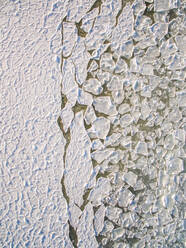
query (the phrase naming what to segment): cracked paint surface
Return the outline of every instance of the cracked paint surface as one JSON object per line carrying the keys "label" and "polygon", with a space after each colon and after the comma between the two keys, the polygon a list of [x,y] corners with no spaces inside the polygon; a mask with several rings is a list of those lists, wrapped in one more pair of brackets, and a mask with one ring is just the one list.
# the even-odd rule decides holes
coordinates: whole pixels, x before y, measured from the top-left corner
{"label": "cracked paint surface", "polygon": [[[112,1],[97,1],[76,21],[68,22],[72,17],[66,16],[62,23],[63,48],[62,55],[62,92],[66,97],[67,101],[60,116],[68,142],[65,155],[65,170],[62,187],[69,205],[70,224],[73,229],[73,235],[69,235],[74,247],[184,247],[182,193],[184,177],[184,155],[185,133],[182,143],[177,143],[175,134],[168,134],[166,130],[173,132],[185,132],[184,122],[185,90],[183,82],[185,78],[185,53],[180,41],[184,26],[177,26],[184,18],[183,9],[185,4],[181,1],[160,1],[156,0]],[[171,114],[167,116],[172,110],[179,119],[179,126],[172,122]],[[171,29],[172,25],[177,28],[175,32]],[[182,197],[177,202],[176,195]],[[69,25],[70,29],[64,29]],[[69,34],[73,39],[68,38]],[[169,175],[167,179],[163,177]]]}
{"label": "cracked paint surface", "polygon": [[1,174],[2,211],[0,240],[3,247],[107,247],[122,248],[139,247],[184,247],[185,237],[184,231],[185,225],[184,219],[185,151],[185,109],[186,105],[185,76],[185,2],[180,0],[136,0],[48,1],[7,1],[2,5],[0,21],[2,25],[1,38],[2,43],[0,71],[1,79],[4,84],[2,88],[3,104],[1,108],[2,123],[1,142],[2,165]]}

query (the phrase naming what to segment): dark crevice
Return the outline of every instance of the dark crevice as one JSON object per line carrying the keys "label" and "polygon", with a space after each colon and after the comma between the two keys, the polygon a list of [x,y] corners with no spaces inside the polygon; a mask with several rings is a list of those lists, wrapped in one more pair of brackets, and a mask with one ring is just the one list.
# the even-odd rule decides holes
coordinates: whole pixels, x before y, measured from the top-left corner
{"label": "dark crevice", "polygon": [[94,169],[98,164],[99,166],[99,164],[96,160],[92,159],[92,164]]}
{"label": "dark crevice", "polygon": [[66,95],[63,94],[61,90],[61,108],[62,110],[65,106],[67,102],[67,98]]}
{"label": "dark crevice", "polygon": [[[70,133],[70,129],[68,129],[66,133],[64,130],[63,123],[61,117],[59,116],[57,120],[58,125],[63,134],[64,137],[66,141],[66,143],[64,147],[63,161],[64,167],[65,169],[65,162],[67,149],[71,139]],[[69,230],[69,237],[74,247],[74,248],[78,248],[78,238],[76,232],[76,231],[70,223],[68,220]],[[64,172],[61,180],[62,192],[65,199],[68,205],[70,200],[66,190],[65,183],[65,175]],[[65,106],[67,102],[67,98],[65,94],[62,93],[62,81],[61,84],[61,108],[62,110]],[[65,16],[66,17],[62,20],[61,37],[61,41],[63,47],[64,37],[63,22],[66,22],[67,17]],[[68,59],[71,55],[71,54],[67,57],[63,56],[63,51],[61,54],[61,66],[60,64],[61,74],[63,71],[63,65],[64,59]]]}
{"label": "dark crevice", "polygon": [[89,202],[88,199],[90,192],[92,188],[88,189],[87,189],[83,196],[84,203],[83,201],[83,203],[80,207],[81,211],[83,212],[85,208],[85,207],[88,203]]}
{"label": "dark crevice", "polygon": [[98,173],[96,177],[96,181],[97,180],[102,177],[107,178],[109,174],[110,174],[112,173],[107,171],[103,173]]}
{"label": "dark crevice", "polygon": [[105,248],[113,248],[114,244],[114,241],[108,241],[106,245],[102,247]]}
{"label": "dark crevice", "polygon": [[63,195],[67,202],[68,205],[69,203],[69,198],[67,194],[65,185],[64,180],[64,174],[61,180],[62,189]]}
{"label": "dark crevice", "polygon": [[118,24],[118,21],[119,17],[121,14],[123,10],[124,6],[125,3],[126,5],[126,1],[124,0],[122,0],[122,1],[121,5],[122,4],[121,8],[116,16],[116,21],[115,26],[119,25]]}
{"label": "dark crevice", "polygon": [[102,43],[105,44],[109,44],[111,42],[108,40],[106,40]]}
{"label": "dark crevice", "polygon": [[84,121],[84,126],[86,130],[92,127],[92,125],[91,124],[87,124],[85,120]]}
{"label": "dark crevice", "polygon": [[88,80],[92,78],[94,78],[92,74],[90,73],[92,72],[88,72],[87,75],[86,80]]}
{"label": "dark crevice", "polygon": [[69,227],[69,237],[74,247],[74,248],[78,248],[78,237],[76,231],[72,225],[71,226],[70,221],[68,221]]}
{"label": "dark crevice", "polygon": [[87,34],[88,33],[81,28],[82,24],[82,20],[79,21],[81,22],[75,23],[78,33],[78,36],[85,38]]}
{"label": "dark crevice", "polygon": [[100,14],[102,2],[102,0],[96,0],[90,9],[87,13],[91,12],[93,9],[98,8],[99,8],[99,14]]}
{"label": "dark crevice", "polygon": [[171,11],[170,9],[168,15],[169,21],[170,23],[173,19],[177,18],[178,15],[177,14],[175,9],[171,9]]}
{"label": "dark crevice", "polygon": [[91,56],[92,56],[92,55],[95,50],[96,49],[91,49],[93,50],[87,50]]}
{"label": "dark crevice", "polygon": [[[63,134],[65,138],[66,142],[64,150],[64,154],[63,158],[64,168],[65,166],[65,161],[67,148],[70,142],[70,130],[68,130],[65,134],[62,122],[61,117],[58,117],[58,118],[57,122],[59,127]],[[67,194],[65,185],[64,180],[64,173],[63,176],[61,180],[62,190],[63,195],[69,205],[69,198]]]}
{"label": "dark crevice", "polygon": [[106,53],[114,54],[114,53],[111,48],[111,46],[107,46],[109,47],[105,50],[105,54]]}
{"label": "dark crevice", "polygon": [[85,113],[86,109],[87,109],[87,105],[83,105],[81,104],[77,103],[72,107],[72,112],[73,110],[74,114],[79,112],[82,111]]}
{"label": "dark crevice", "polygon": [[90,59],[87,66],[87,70],[88,70],[90,66],[93,61],[93,59]]}
{"label": "dark crevice", "polygon": [[146,6],[146,8],[144,12],[144,15],[150,18],[151,18],[152,22],[153,25],[155,23],[154,14],[154,9],[152,4],[145,2]]}

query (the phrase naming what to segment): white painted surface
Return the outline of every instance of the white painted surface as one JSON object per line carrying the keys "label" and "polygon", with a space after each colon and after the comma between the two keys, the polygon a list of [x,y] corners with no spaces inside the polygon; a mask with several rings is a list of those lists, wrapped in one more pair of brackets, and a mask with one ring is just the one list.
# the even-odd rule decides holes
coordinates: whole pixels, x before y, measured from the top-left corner
{"label": "white painted surface", "polygon": [[44,1],[40,0],[34,1],[23,0],[19,1],[1,1],[0,10],[0,25],[1,29],[0,38],[0,93],[1,97],[0,108],[0,165],[0,202],[1,206],[0,221],[0,247],[72,247],[68,237],[67,210],[67,206],[66,201],[62,195],[60,182],[63,172],[63,166],[64,138],[57,124],[57,119],[60,113],[61,98],[60,93],[60,88],[61,76],[59,63],[61,40],[61,34],[60,25],[63,12],[58,10],[56,1]]}

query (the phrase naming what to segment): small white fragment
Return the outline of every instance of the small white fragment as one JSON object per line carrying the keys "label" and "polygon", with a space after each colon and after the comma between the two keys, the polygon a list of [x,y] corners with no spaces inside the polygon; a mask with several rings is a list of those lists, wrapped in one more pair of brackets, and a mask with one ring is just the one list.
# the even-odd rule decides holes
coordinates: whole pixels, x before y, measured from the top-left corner
{"label": "small white fragment", "polygon": [[152,46],[148,48],[145,55],[145,59],[149,60],[148,59],[150,60],[148,61],[152,61],[153,58],[157,58],[160,54],[159,48],[156,46]]}
{"label": "small white fragment", "polygon": [[134,1],[134,2],[132,6],[134,14],[135,15],[139,15],[137,14],[144,13],[142,12],[146,9],[146,5],[145,5],[143,0],[138,0]]}
{"label": "small white fragment", "polygon": [[142,30],[147,28],[152,24],[152,20],[151,18],[144,15],[139,15],[136,17],[135,24],[135,29],[138,30]]}
{"label": "small white fragment", "polygon": [[103,89],[101,86],[101,84],[97,79],[93,78],[92,78],[88,80],[83,84],[83,86],[84,90],[89,92],[95,95],[98,95],[102,93]]}
{"label": "small white fragment", "polygon": [[177,174],[181,172],[184,168],[183,167],[183,160],[179,158],[174,158],[172,159],[167,161],[166,163],[169,175],[170,174]]}
{"label": "small white fragment", "polygon": [[109,96],[106,96],[102,97],[98,97],[94,99],[93,104],[96,110],[97,111],[103,113],[107,115],[117,115],[116,107],[115,106],[111,101],[110,97]]}
{"label": "small white fragment", "polygon": [[90,178],[86,186],[85,190],[90,189],[94,187],[95,187],[95,186],[97,182],[97,178],[96,180],[97,174],[98,174],[100,170],[100,166],[98,165],[94,168],[93,168]]}
{"label": "small white fragment", "polygon": [[175,142],[175,137],[171,134],[170,134],[166,136],[164,142],[164,148],[168,150],[172,150],[174,148]]}
{"label": "small white fragment", "polygon": [[110,148],[106,148],[108,149],[100,150],[96,151],[91,154],[91,157],[99,163],[101,163],[106,159],[113,153],[114,149]]}
{"label": "small white fragment", "polygon": [[89,72],[94,71],[98,68],[98,65],[95,60],[93,60],[89,68],[88,69]]}
{"label": "small white fragment", "polygon": [[151,90],[149,86],[150,85],[146,85],[142,88],[141,95],[142,96],[150,98],[151,96]]}
{"label": "small white fragment", "polygon": [[146,120],[150,114],[151,110],[147,101],[146,100],[145,98],[142,102],[141,107],[141,117],[140,118],[144,120]]}
{"label": "small white fragment", "polygon": [[170,6],[169,3],[171,1],[163,0],[154,0],[154,10],[157,11],[165,11],[169,10],[170,7],[168,6]]}
{"label": "small white fragment", "polygon": [[[81,16],[82,20],[82,29],[88,33],[89,33],[89,32],[92,28],[93,23],[95,18],[97,17],[98,13],[98,9],[96,8],[91,11],[90,12],[88,11],[85,15]],[[91,4],[91,1],[88,3]],[[80,6],[82,5],[79,5],[80,9],[81,8]]]}
{"label": "small white fragment", "polygon": [[89,125],[94,121],[96,120],[96,116],[94,110],[92,106],[88,106],[86,112],[85,111],[85,116],[84,117],[87,124]]}
{"label": "small white fragment", "polygon": [[112,116],[108,116],[108,118],[111,122],[113,125],[118,125],[119,123],[119,117],[120,119],[119,113],[118,115]]}
{"label": "small white fragment", "polygon": [[158,40],[156,39],[161,40],[168,32],[168,25],[167,23],[163,23],[159,22],[160,23],[155,23],[155,24],[151,26],[151,30],[154,35],[155,39]]}
{"label": "small white fragment", "polygon": [[123,89],[123,83],[121,79],[117,76],[113,76],[111,80],[107,85],[108,90],[112,91],[121,90]]}
{"label": "small white fragment", "polygon": [[174,133],[176,140],[177,140],[182,144],[186,143],[185,142],[185,139],[186,137],[184,129],[177,129],[177,131],[176,129]]}
{"label": "small white fragment", "polygon": [[154,0],[145,0],[145,2],[152,3],[153,3]]}
{"label": "small white fragment", "polygon": [[161,48],[160,46],[161,57],[165,58],[171,56],[169,55],[175,54],[175,53],[177,50],[177,45],[176,47],[174,40],[172,39],[171,39],[167,40],[168,41],[162,43]]}
{"label": "small white fragment", "polygon": [[161,78],[157,76],[149,76],[149,84],[152,90],[153,90],[160,84],[161,80]]}
{"label": "small white fragment", "polygon": [[186,91],[184,90],[185,91],[181,91],[177,92],[177,97],[178,103],[180,107],[186,107]]}
{"label": "small white fragment", "polygon": [[107,178],[100,177],[97,181],[97,182],[96,186],[92,189],[90,193],[89,198],[88,198],[91,203],[95,206],[97,206],[101,204],[102,199],[108,195],[111,189],[111,187],[109,179]]}
{"label": "small white fragment", "polygon": [[144,189],[145,188],[145,184],[143,183],[141,179],[137,181],[134,187],[134,189],[135,191]]}
{"label": "small white fragment", "polygon": [[67,103],[65,107],[61,112],[60,116],[63,124],[64,132],[67,132],[68,128],[69,128],[74,117],[74,113],[71,108],[72,108],[72,105]]}
{"label": "small white fragment", "polygon": [[113,133],[111,136],[107,136],[104,143],[105,146],[112,145],[117,141],[118,141],[121,136],[121,134],[119,133]]}
{"label": "small white fragment", "polygon": [[121,223],[122,221],[122,226],[125,228],[129,228],[137,222],[139,218],[138,217],[136,213],[135,213],[127,212],[129,213],[124,213],[122,214],[122,218]]}
{"label": "small white fragment", "polygon": [[128,59],[132,57],[134,45],[133,46],[133,41],[131,40],[129,40],[122,45],[121,46],[121,55]]}
{"label": "small white fragment", "polygon": [[121,213],[122,213],[122,210],[121,209],[116,207],[108,206],[106,210],[106,215],[108,218],[110,220],[116,223],[117,223],[117,222],[119,218]]}
{"label": "small white fragment", "polygon": [[69,220],[71,224],[74,228],[78,228],[77,227],[79,223],[79,217],[81,216],[82,212],[78,206],[76,204],[72,203],[72,205],[70,202],[68,207],[69,209]]}
{"label": "small white fragment", "polygon": [[176,80],[184,82],[186,78],[186,72],[181,70],[182,71],[173,71],[172,73],[171,80]]}
{"label": "small white fragment", "polygon": [[186,36],[184,35],[177,35],[179,36],[175,36],[177,37],[175,38],[178,49],[185,55],[186,53]]}
{"label": "small white fragment", "polygon": [[165,60],[164,62],[165,66],[167,63],[168,67],[166,67],[170,70],[175,71],[173,70],[177,70],[184,69],[185,67],[185,60],[181,54],[175,53],[177,54],[172,55]]}
{"label": "small white fragment", "polygon": [[123,126],[123,128],[128,126],[132,123],[133,119],[131,115],[130,114],[126,114],[122,116],[120,120],[120,124],[122,128]]}
{"label": "small white fragment", "polygon": [[92,142],[92,150],[100,150],[104,148],[104,146],[100,140],[98,139],[94,140]]}
{"label": "small white fragment", "polygon": [[116,91],[112,91],[112,95],[114,103],[117,104],[121,104],[123,102],[124,98],[124,91],[122,90],[118,90]]}
{"label": "small white fragment", "polygon": [[140,72],[142,75],[153,75],[153,66],[151,64],[147,63],[145,65],[144,63],[141,69]]}
{"label": "small white fragment", "polygon": [[78,103],[82,105],[86,105],[90,106],[92,104],[93,100],[93,99],[92,95],[88,93],[83,91],[83,90],[79,88],[78,91],[78,100],[77,98]]}
{"label": "small white fragment", "polygon": [[101,235],[105,235],[104,236],[109,233],[114,229],[114,226],[111,221],[107,220],[104,222],[104,227],[101,233]]}
{"label": "small white fragment", "polygon": [[137,181],[137,175],[129,171],[129,172],[124,174],[123,179],[126,183],[133,187],[134,187]]}
{"label": "small white fragment", "polygon": [[[178,107],[174,107],[176,108],[172,109],[172,112],[171,110],[169,114],[168,117],[169,115],[169,120],[174,123],[178,123],[181,119],[182,118],[182,114]],[[172,124],[173,123],[168,123],[164,122],[166,123],[165,127],[168,128],[170,125],[171,127],[170,129],[169,127],[169,131],[172,127]],[[167,129],[166,131],[168,131]]]}
{"label": "small white fragment", "polygon": [[122,237],[125,232],[125,229],[120,227],[115,229],[114,229],[111,234],[111,237],[114,241],[117,240],[117,239]]}
{"label": "small white fragment", "polygon": [[105,85],[104,84],[109,82],[111,79],[112,74],[108,73],[110,72],[105,72],[100,70],[100,71],[97,72],[97,77],[98,79],[101,83],[101,85]]}
{"label": "small white fragment", "polygon": [[112,55],[109,53],[104,53],[101,58],[100,63],[101,69],[108,72],[113,72],[114,68],[115,68],[115,64],[113,58],[112,60]]}
{"label": "small white fragment", "polygon": [[62,80],[62,91],[64,95],[66,95],[67,98],[70,103],[74,106],[77,100],[78,96],[78,86],[76,82],[75,81],[75,70],[74,65],[71,60],[66,60],[64,63],[63,67]]}
{"label": "small white fragment", "polygon": [[94,219],[94,225],[96,236],[100,235],[99,234],[103,229],[104,225],[104,221],[105,213],[106,209],[104,205],[101,205],[97,211],[96,211]]}
{"label": "small white fragment", "polygon": [[142,84],[141,80],[137,79],[138,80],[134,80],[132,86],[133,90],[136,92],[140,91],[141,90],[141,86]]}
{"label": "small white fragment", "polygon": [[94,133],[96,137],[101,139],[105,139],[110,129],[110,122],[107,118],[103,117],[99,117],[92,123],[92,127],[88,130]]}
{"label": "small white fragment", "polygon": [[123,189],[119,192],[118,199],[118,205],[121,207],[127,207],[132,201],[134,197],[134,195],[127,189]]}
{"label": "small white fragment", "polygon": [[[90,55],[87,50],[84,42],[83,39],[77,42],[74,50],[73,51],[72,58],[74,62],[74,65],[76,70],[75,75],[76,73],[76,80],[79,85],[81,85],[85,82],[87,75],[87,69],[88,63],[90,59]],[[83,60],[83,64],[82,62]]]}
{"label": "small white fragment", "polygon": [[122,115],[130,111],[130,105],[126,103],[122,104],[121,104],[118,109],[118,112]]}
{"label": "small white fragment", "polygon": [[130,71],[135,73],[139,73],[140,69],[140,66],[141,62],[140,58],[139,58],[136,56],[130,60]]}
{"label": "small white fragment", "polygon": [[125,61],[120,57],[117,62],[116,65],[115,69],[115,73],[117,73],[126,72],[128,68],[128,67]]}
{"label": "small white fragment", "polygon": [[113,152],[109,158],[110,163],[115,164],[116,164],[122,159],[122,155],[123,155],[122,151],[118,150],[117,150]]}
{"label": "small white fragment", "polygon": [[125,136],[127,137],[122,137],[121,141],[120,142],[121,146],[123,146],[125,148],[130,150],[131,148],[132,143],[131,138],[130,136]]}
{"label": "small white fragment", "polygon": [[137,145],[136,144],[135,152],[138,154],[145,155],[143,156],[148,156],[148,153],[147,144],[144,142],[139,141]]}

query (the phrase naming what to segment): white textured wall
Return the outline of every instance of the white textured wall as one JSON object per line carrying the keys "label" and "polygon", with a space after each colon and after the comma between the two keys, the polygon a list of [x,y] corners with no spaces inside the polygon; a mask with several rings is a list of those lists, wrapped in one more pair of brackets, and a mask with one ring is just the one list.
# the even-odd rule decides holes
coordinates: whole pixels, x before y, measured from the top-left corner
{"label": "white textured wall", "polygon": [[1,1],[0,10],[0,25],[1,29],[0,38],[0,93],[1,97],[0,108],[0,165],[0,247],[71,247],[67,238],[68,229],[67,220],[67,206],[61,192],[61,185],[60,183],[63,171],[63,146],[64,140],[57,124],[61,103],[60,88],[60,67],[57,55],[60,56],[61,34],[60,26],[61,21],[62,11],[58,11],[56,1],[31,0],[11,1]]}

